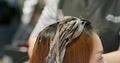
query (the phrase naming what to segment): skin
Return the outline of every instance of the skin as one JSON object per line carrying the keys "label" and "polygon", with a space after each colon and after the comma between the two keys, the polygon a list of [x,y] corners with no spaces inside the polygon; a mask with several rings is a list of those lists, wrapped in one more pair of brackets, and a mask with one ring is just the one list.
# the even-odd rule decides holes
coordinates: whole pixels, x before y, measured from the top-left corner
{"label": "skin", "polygon": [[119,60],[120,56],[120,48],[116,51],[114,51],[109,53],[103,54],[104,60],[105,60],[109,63],[120,63],[120,58]]}
{"label": "skin", "polygon": [[28,51],[29,59],[32,55],[32,52],[35,42],[37,38],[37,35],[33,34],[31,34],[31,35],[28,42],[29,48],[28,47]]}
{"label": "skin", "polygon": [[103,49],[100,38],[99,37],[96,33],[93,33],[93,37],[94,47],[93,52],[91,58],[90,63],[104,63],[102,56],[103,50]]}

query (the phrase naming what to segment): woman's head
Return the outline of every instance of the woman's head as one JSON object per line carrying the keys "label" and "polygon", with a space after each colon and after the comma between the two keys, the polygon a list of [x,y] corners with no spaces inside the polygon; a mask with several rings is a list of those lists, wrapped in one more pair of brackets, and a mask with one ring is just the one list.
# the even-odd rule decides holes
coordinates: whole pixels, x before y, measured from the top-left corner
{"label": "woman's head", "polygon": [[90,63],[104,63],[102,55],[103,51],[103,49],[100,38],[99,37],[96,33],[93,33],[92,37],[93,39],[93,46],[94,44],[93,50],[90,61]]}
{"label": "woman's head", "polygon": [[[65,18],[58,20],[60,21],[56,23],[49,26],[42,31],[39,35],[36,42],[35,46],[33,50],[33,54],[30,60],[30,63],[96,63],[97,61],[97,56],[98,56],[96,52],[97,52],[99,48],[102,50],[102,48],[100,40],[96,33],[94,32],[91,25],[89,21],[82,19],[84,18],[80,18],[68,16],[69,17],[63,17]],[[100,47],[98,46],[100,43]]]}

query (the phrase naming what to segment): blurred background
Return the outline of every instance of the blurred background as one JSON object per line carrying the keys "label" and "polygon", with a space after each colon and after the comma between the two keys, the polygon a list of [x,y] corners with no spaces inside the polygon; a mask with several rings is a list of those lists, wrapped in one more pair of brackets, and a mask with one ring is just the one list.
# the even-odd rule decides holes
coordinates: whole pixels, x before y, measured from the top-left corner
{"label": "blurred background", "polygon": [[[31,33],[34,26],[35,25],[38,18],[40,14],[41,9],[37,3],[37,1],[33,1],[31,0],[31,1],[29,0],[29,2],[28,4],[28,0],[0,0],[0,63],[23,63],[27,62],[28,59],[27,52],[28,45],[27,44],[30,33]],[[32,8],[30,4],[34,5],[33,6]]]}

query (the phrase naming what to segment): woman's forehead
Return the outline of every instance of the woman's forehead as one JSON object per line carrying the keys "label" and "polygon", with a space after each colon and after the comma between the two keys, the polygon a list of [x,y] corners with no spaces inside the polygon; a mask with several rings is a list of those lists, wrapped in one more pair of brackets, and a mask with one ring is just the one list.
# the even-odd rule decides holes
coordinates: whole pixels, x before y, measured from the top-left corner
{"label": "woman's forehead", "polygon": [[96,33],[93,33],[93,39],[94,49],[97,51],[95,52],[99,51],[103,51],[103,49],[101,41],[99,37]]}

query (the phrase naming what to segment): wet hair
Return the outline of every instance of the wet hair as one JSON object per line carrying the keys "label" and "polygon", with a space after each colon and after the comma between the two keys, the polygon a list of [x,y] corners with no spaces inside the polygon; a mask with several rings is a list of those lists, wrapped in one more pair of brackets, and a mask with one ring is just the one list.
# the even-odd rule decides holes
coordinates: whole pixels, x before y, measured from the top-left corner
{"label": "wet hair", "polygon": [[[36,42],[34,46],[32,57],[30,59],[30,63],[49,63],[51,62],[46,62],[46,58],[47,58],[48,61],[50,59],[46,57],[48,57],[49,56],[50,50],[50,45],[52,41],[50,41],[54,39],[56,34],[58,30],[58,26],[62,21],[63,23],[62,22],[62,26],[64,26],[63,24],[65,24],[65,22],[70,22],[74,20],[80,19],[80,20],[84,22],[81,22],[81,24],[77,24],[78,26],[82,24],[84,24],[83,26],[84,26],[80,34],[78,34],[77,38],[76,36],[74,37],[73,35],[71,36],[75,38],[71,39],[73,38],[69,38],[72,40],[66,45],[66,50],[64,55],[63,56],[62,62],[59,63],[89,63],[90,59],[93,49],[93,40],[92,35],[93,29],[90,22],[89,21],[82,18],[72,17],[70,18],[72,19],[64,18],[62,19],[58,22],[51,25],[47,27],[43,30],[40,33],[37,38]],[[70,32],[70,33],[73,32],[75,32],[72,34],[77,34],[77,33],[79,30],[76,31],[76,28],[79,29],[79,27],[76,27],[75,29]],[[50,61],[53,61],[54,63],[55,58],[54,58]],[[67,43],[67,41],[70,39],[65,39]],[[60,31],[61,29],[61,25],[59,29]],[[64,37],[66,35],[65,33]],[[61,36],[60,34],[60,36],[59,39]],[[74,27],[73,25],[72,27]],[[63,32],[65,32],[64,30]],[[63,34],[62,32],[61,34]],[[67,35],[69,35],[68,33]],[[71,31],[71,28],[70,29]],[[61,50],[60,51],[61,53]]]}

